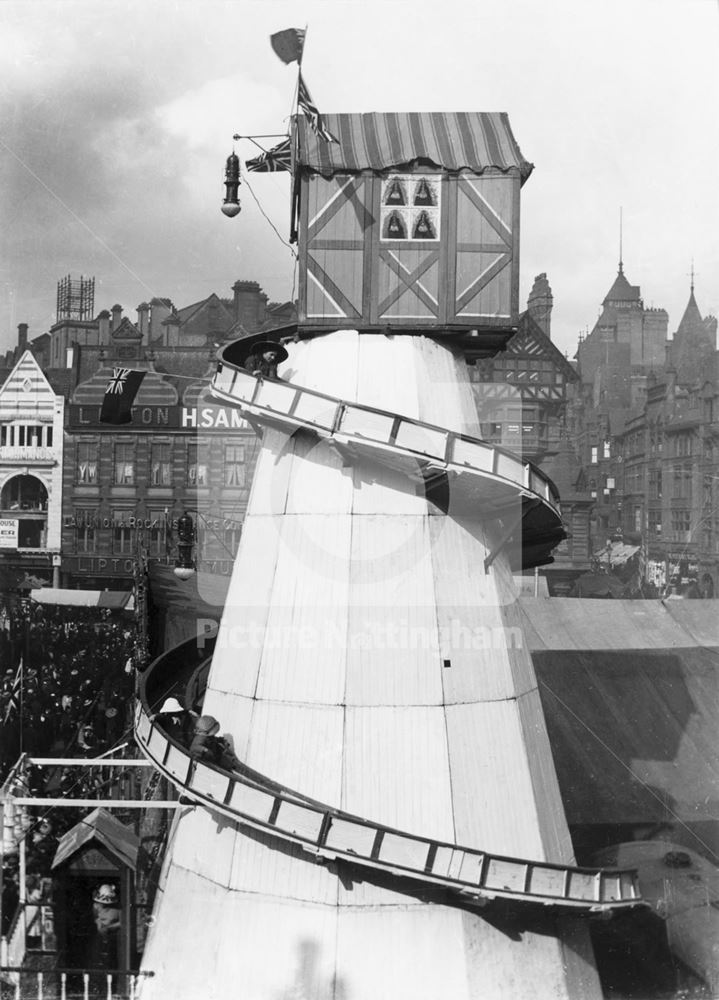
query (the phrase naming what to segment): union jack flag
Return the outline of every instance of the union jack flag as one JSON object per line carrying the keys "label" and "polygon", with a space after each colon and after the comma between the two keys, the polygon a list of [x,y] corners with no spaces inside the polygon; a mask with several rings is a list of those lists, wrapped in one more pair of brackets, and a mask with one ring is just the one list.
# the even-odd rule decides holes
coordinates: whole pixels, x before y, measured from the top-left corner
{"label": "union jack flag", "polygon": [[100,421],[105,423],[118,424],[130,423],[132,421],[131,408],[146,372],[129,369],[114,368],[112,376],[108,382],[102,404],[100,415]]}
{"label": "union jack flag", "polygon": [[245,162],[248,172],[268,172],[291,171],[291,153],[290,140],[288,138],[268,151],[265,151],[256,157]]}
{"label": "union jack flag", "polygon": [[18,709],[22,685],[23,665],[23,661],[21,656],[16,674],[13,681],[11,689],[9,693],[6,706],[6,710],[3,722],[7,723],[12,713]]}
{"label": "union jack flag", "polygon": [[322,116],[313,102],[308,89],[300,72],[299,76],[298,97],[298,106],[304,113],[311,127],[317,136],[322,139],[329,142],[336,142],[338,141],[326,127],[323,122]]}

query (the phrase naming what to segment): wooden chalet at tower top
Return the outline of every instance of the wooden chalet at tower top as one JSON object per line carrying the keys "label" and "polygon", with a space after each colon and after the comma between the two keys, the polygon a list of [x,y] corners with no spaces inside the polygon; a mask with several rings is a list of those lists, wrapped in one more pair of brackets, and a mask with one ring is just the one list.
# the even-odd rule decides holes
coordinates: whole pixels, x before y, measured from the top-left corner
{"label": "wooden chalet at tower top", "polygon": [[470,357],[483,357],[501,350],[518,323],[519,191],[534,167],[522,157],[505,113],[369,113],[325,115],[322,120],[338,142],[327,142],[317,136],[302,115],[295,120],[293,227],[298,236],[300,269],[299,296],[299,335],[304,336],[345,327],[369,332],[418,333],[458,338]]}

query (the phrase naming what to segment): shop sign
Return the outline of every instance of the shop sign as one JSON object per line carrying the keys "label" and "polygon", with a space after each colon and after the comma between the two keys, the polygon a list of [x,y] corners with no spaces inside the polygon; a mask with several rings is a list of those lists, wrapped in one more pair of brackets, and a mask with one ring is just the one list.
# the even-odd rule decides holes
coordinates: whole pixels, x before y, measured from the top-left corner
{"label": "shop sign", "polygon": [[18,519],[12,519],[2,518],[0,521],[0,548],[11,549],[18,549]]}
{"label": "shop sign", "polygon": [[[132,423],[123,426],[123,432],[131,433],[146,428],[156,429],[160,428],[190,430],[211,430],[248,429],[249,425],[237,407],[210,406],[192,407],[174,405],[172,406],[148,406],[132,408]],[[117,432],[118,428],[99,422],[100,407],[74,404],[70,406],[69,425],[74,430],[94,428],[100,430]]]}

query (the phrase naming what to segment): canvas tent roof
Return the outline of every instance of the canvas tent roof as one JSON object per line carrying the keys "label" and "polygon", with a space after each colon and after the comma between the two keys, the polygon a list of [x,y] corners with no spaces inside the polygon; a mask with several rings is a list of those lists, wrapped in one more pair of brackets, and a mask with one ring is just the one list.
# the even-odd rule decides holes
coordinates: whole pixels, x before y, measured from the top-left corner
{"label": "canvas tent roof", "polygon": [[453,171],[465,169],[478,173],[493,169],[504,172],[518,171],[523,183],[529,176],[534,166],[523,157],[512,132],[507,114],[503,112],[491,113],[476,112],[428,113],[399,113],[329,114],[322,116],[325,125],[338,141],[328,142],[316,136],[305,116],[299,115],[296,120],[298,143],[296,166],[328,176],[336,172],[371,170],[385,170],[408,164],[418,159],[428,160],[435,166]]}
{"label": "canvas tent roof", "polygon": [[135,833],[121,823],[105,810],[98,807],[73,827],[60,839],[56,853],[52,863],[52,869],[56,868],[65,862],[83,846],[93,840],[97,840],[106,848],[124,865],[136,870],[139,845],[139,840]]}
{"label": "canvas tent roof", "polygon": [[117,591],[77,590],[58,588],[31,589],[30,598],[40,604],[56,604],[69,606],[98,607],[116,609],[134,610],[134,597],[131,592]]}

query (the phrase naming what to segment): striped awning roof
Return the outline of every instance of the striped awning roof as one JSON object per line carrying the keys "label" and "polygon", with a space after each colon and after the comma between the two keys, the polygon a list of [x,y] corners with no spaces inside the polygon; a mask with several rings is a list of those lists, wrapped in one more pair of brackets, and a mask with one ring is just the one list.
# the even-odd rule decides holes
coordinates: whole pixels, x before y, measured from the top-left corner
{"label": "striped awning roof", "polygon": [[487,170],[518,171],[523,183],[530,175],[534,165],[525,160],[513,135],[506,113],[455,112],[418,113],[323,114],[324,124],[339,142],[325,142],[316,135],[303,115],[296,118],[298,141],[296,166],[328,176],[335,172],[392,169],[419,159],[430,161],[435,166],[452,171],[467,169],[479,174]]}

